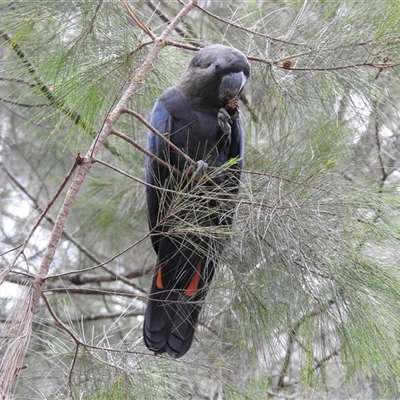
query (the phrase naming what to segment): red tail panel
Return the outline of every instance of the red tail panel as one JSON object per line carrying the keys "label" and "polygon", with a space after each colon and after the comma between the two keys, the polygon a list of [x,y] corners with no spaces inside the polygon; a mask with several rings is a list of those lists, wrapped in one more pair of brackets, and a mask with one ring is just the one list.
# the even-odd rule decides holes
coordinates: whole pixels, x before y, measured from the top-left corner
{"label": "red tail panel", "polygon": [[161,290],[164,289],[164,285],[162,279],[161,268],[162,270],[162,265],[160,264],[158,268],[157,276],[156,281],[156,287]]}
{"label": "red tail panel", "polygon": [[187,288],[184,293],[188,296],[194,296],[197,292],[198,286],[200,281],[201,275],[202,264],[200,263],[199,263],[191,279]]}

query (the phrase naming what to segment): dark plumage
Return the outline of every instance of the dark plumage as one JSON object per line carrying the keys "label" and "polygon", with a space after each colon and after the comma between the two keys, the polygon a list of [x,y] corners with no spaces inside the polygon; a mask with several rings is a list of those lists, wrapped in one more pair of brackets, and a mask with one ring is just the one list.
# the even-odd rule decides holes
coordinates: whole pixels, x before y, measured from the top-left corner
{"label": "dark plumage", "polygon": [[[148,150],[174,168],[168,168],[148,156],[146,163],[146,180],[149,185],[146,190],[152,244],[157,256],[157,261],[144,322],[144,340],[147,347],[158,353],[166,352],[175,357],[180,357],[188,351],[192,342],[201,306],[214,273],[215,262],[222,249],[223,240],[215,233],[218,226],[231,224],[228,208],[229,203],[222,200],[237,193],[243,156],[243,126],[238,116],[237,99],[250,72],[249,64],[243,53],[233,48],[220,45],[210,45],[199,51],[191,61],[179,82],[173,87],[165,91],[156,102],[152,112],[151,124],[184,153],[198,163],[198,170],[189,163],[181,153],[172,148],[163,140],[150,130],[148,137]],[[229,171],[216,171],[215,167],[222,167],[229,159],[236,159]]]}

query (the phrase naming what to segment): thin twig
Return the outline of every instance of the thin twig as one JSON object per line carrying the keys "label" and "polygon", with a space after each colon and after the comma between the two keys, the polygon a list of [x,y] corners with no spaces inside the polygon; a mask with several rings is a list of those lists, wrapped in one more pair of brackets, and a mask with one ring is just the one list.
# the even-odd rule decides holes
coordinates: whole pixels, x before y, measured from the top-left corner
{"label": "thin twig", "polygon": [[93,33],[94,25],[94,23],[96,19],[101,7],[103,3],[103,0],[99,0],[97,6],[90,22],[88,29],[87,29],[89,33]]}
{"label": "thin twig", "polygon": [[166,145],[175,151],[181,156],[188,162],[192,165],[196,166],[196,162],[192,159],[184,152],[170,141],[167,136],[167,135],[161,133],[156,129],[144,118],[138,113],[133,110],[127,108],[123,111],[133,116],[137,119],[150,130],[158,137],[166,143]]}
{"label": "thin twig", "polygon": [[[105,166],[132,180],[145,186],[148,185],[145,181],[130,174],[104,161],[97,158],[94,158],[92,162],[97,163]],[[130,138],[123,134],[118,133],[118,135],[116,134],[117,136],[122,137],[119,135],[124,135],[123,140],[130,139]],[[114,130],[113,133],[115,134]],[[128,142],[131,143],[131,141]],[[162,161],[161,158],[160,161]],[[155,185],[154,188],[156,188]],[[141,146],[140,147],[143,149]]]}
{"label": "thin twig", "polygon": [[156,155],[152,153],[145,148],[139,144],[133,139],[119,131],[115,129],[113,129],[110,133],[120,138],[129,143],[149,157],[155,160],[160,164],[169,169],[173,172],[177,174],[182,174],[182,172],[178,170],[174,167],[169,164],[165,161],[160,158]]}
{"label": "thin twig", "polygon": [[[400,65],[400,63],[394,63],[390,64],[384,63],[378,63],[366,61],[362,62],[348,64],[316,67],[309,66],[301,67],[292,67],[288,68],[283,65],[281,65],[275,61],[249,55],[247,56],[248,60],[254,61],[272,66],[283,69],[287,70],[300,71],[318,71],[325,72],[362,67],[371,67],[378,70],[385,69],[394,68]],[[287,59],[291,57],[289,56],[284,58]]]}
{"label": "thin twig", "polygon": [[[149,0],[147,3],[148,5],[159,18],[165,23],[170,23],[170,19],[162,12],[161,12],[157,6],[156,6]],[[182,28],[176,27],[175,30],[176,34],[177,32],[181,37],[186,38],[187,36],[186,32],[181,29]]]}
{"label": "thin twig", "polygon": [[84,295],[99,295],[104,296],[102,295],[115,296],[120,296],[138,299],[143,299],[147,296],[141,296],[137,294],[132,292],[132,290],[124,289],[111,289],[103,288],[99,289],[91,288],[67,287],[55,287],[53,288],[44,289],[42,293],[67,293],[72,294],[72,293]]}
{"label": "thin twig", "polygon": [[73,324],[77,324],[85,322],[96,321],[108,319],[116,319],[121,317],[132,317],[143,316],[144,314],[144,310],[140,310],[142,311],[138,311],[122,312],[124,313],[119,312],[103,314],[87,315],[86,316],[82,315],[76,318],[71,318],[68,322]]}
{"label": "thin twig", "polygon": [[374,130],[375,140],[377,148],[378,156],[381,172],[381,177],[379,185],[379,190],[382,191],[383,186],[386,180],[389,175],[386,170],[382,154],[380,135],[380,127],[378,115],[378,106],[377,101],[373,101],[373,108],[374,116],[373,114],[374,122]]}
{"label": "thin twig", "polygon": [[143,31],[146,34],[154,41],[152,42],[156,42],[157,38],[157,36],[146,26],[134,12],[127,0],[122,0],[129,14],[134,21]]}
{"label": "thin twig", "polygon": [[12,77],[0,77],[0,81],[10,82],[14,83],[18,83],[35,88],[36,86],[37,88],[37,84],[30,82],[26,80],[21,79]]}
{"label": "thin twig", "polygon": [[50,314],[53,318],[58,326],[63,330],[68,333],[68,334],[76,344],[76,347],[73,359],[71,363],[68,381],[70,386],[71,386],[72,380],[72,375],[74,367],[75,366],[78,354],[78,350],[80,345],[83,344],[81,340],[77,337],[71,328],[66,324],[60,320],[54,311],[47,297],[43,292],[41,296]]}
{"label": "thin twig", "polygon": [[313,371],[315,371],[320,368],[327,362],[332,358],[338,355],[339,355],[340,346],[339,348],[332,351],[333,352],[329,354],[324,357],[317,362],[313,368]]}
{"label": "thin twig", "polygon": [[309,47],[309,45],[305,43],[299,43],[273,37],[263,33],[257,32],[253,30],[247,28],[220,17],[215,14],[212,13],[199,5],[197,5],[197,8],[207,15],[227,25],[229,25],[256,36],[263,37],[268,39],[272,41],[288,44],[298,46],[302,46]]}
{"label": "thin twig", "polygon": [[7,103],[15,106],[29,108],[38,108],[47,107],[50,105],[47,103],[39,104],[35,104],[23,103],[16,100],[12,100],[4,98],[0,98],[0,103]]}
{"label": "thin twig", "polygon": [[17,250],[25,244],[23,243],[20,244],[12,248],[7,250],[2,253],[0,253],[0,256],[3,256],[7,254],[16,250]]}
{"label": "thin twig", "polygon": [[284,379],[287,374],[290,363],[291,355],[292,357],[293,345],[295,340],[298,332],[302,324],[308,320],[317,316],[324,312],[329,307],[334,304],[334,300],[329,300],[327,304],[324,304],[315,310],[309,313],[302,316],[294,325],[288,334],[288,343],[286,352],[282,366],[279,376],[278,384],[277,385],[277,389],[282,389],[284,386]]}

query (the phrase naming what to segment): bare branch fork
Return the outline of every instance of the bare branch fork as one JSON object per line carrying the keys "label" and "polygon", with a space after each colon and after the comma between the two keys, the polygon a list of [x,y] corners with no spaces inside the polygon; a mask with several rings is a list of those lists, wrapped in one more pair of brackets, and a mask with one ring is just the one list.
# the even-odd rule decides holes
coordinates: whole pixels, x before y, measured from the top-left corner
{"label": "bare branch fork", "polygon": [[322,314],[325,310],[331,306],[335,302],[333,300],[329,300],[326,304],[321,304],[321,306],[307,314],[304,315],[297,321],[288,334],[288,341],[287,348],[283,363],[279,377],[277,387],[278,391],[284,387],[284,379],[287,374],[289,368],[291,356],[292,356],[293,348],[294,343],[299,330],[302,324],[309,320]]}
{"label": "bare branch fork", "polygon": [[[93,160],[104,145],[119,118],[127,107],[128,102],[143,84],[144,79],[153,67],[153,63],[161,51],[168,43],[168,39],[176,27],[197,4],[197,0],[192,0],[183,6],[181,10],[159,37],[151,35],[154,45],[144,62],[114,108],[106,118],[102,128],[91,145],[85,156],[81,158],[76,174],[73,179],[57,218],[38,272],[23,304],[19,303],[14,307],[15,318],[8,325],[7,329],[8,343],[0,368],[0,398],[5,399],[11,389],[23,360],[27,345],[29,341],[34,316],[40,299],[43,293],[45,281],[63,231],[79,191],[94,161]],[[124,0],[125,5],[128,3]]]}

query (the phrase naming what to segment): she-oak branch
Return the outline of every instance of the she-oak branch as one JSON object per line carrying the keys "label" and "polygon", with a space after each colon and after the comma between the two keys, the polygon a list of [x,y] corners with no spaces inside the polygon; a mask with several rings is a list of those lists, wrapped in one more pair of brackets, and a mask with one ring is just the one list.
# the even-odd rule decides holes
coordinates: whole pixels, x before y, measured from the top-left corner
{"label": "she-oak branch", "polygon": [[33,320],[40,298],[42,298],[46,276],[47,276],[63,231],[79,191],[93,163],[93,160],[105,143],[119,118],[127,107],[128,102],[141,86],[145,77],[151,70],[157,57],[163,48],[168,44],[167,40],[177,26],[192,9],[196,7],[197,1],[193,0],[185,5],[160,36],[152,38],[154,42],[153,48],[150,52],[128,88],[122,95],[115,107],[108,115],[102,128],[84,157],[80,160],[76,174],[66,195],[62,206],[57,218],[37,275],[22,307],[17,310],[21,318],[12,320],[8,327],[12,338],[8,343],[0,368],[0,397],[5,399],[11,389],[24,358],[25,350],[29,340]]}

